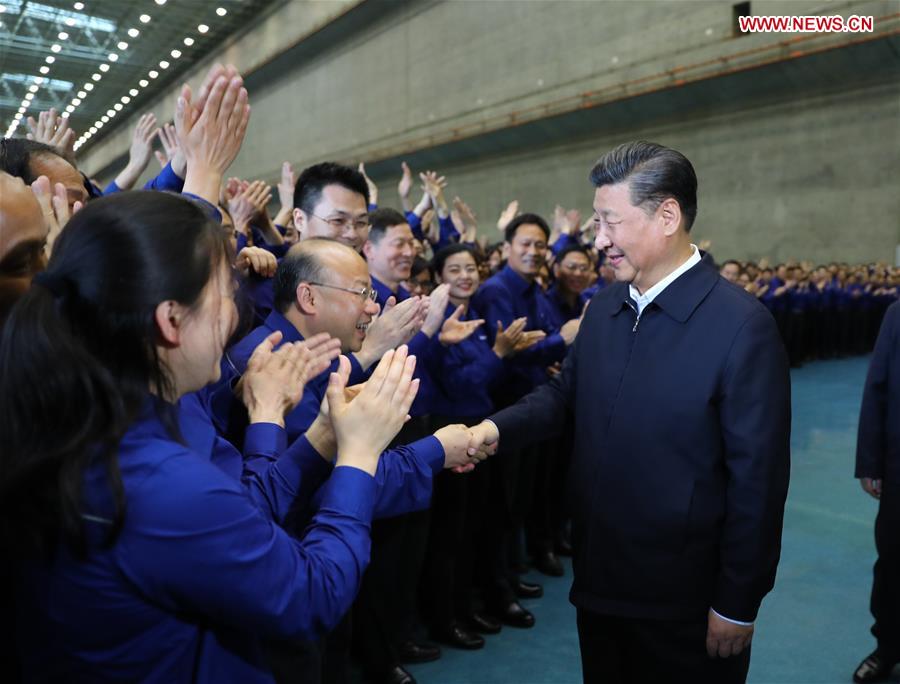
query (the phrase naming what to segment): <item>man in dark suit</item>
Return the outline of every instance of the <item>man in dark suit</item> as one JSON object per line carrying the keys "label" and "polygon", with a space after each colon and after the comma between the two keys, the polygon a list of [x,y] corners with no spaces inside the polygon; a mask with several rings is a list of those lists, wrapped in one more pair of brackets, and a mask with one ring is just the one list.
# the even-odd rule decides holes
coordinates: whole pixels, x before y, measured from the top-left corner
{"label": "man in dark suit", "polygon": [[501,441],[505,449],[553,436],[574,416],[575,445],[568,486],[573,518],[574,580],[570,598],[577,608],[584,682],[678,681],[727,683],[746,681],[753,625],[762,599],[774,584],[789,475],[790,393],[788,362],[772,316],[752,297],[704,263],[688,235],[696,214],[696,177],[691,163],[680,153],[652,143],[638,142],[619,146],[602,157],[593,170],[595,243],[615,272],[616,283],[601,290],[591,301],[560,375],[474,429],[472,448]]}
{"label": "man in dark suit", "polygon": [[871,682],[887,679],[892,669],[900,660],[900,303],[894,303],[886,311],[871,360],[863,397],[859,425],[855,476],[860,479],[862,488],[879,501],[879,510],[875,525],[875,539],[878,558],[875,565],[871,601],[871,611],[876,621],[871,630],[877,641],[877,648],[858,667],[854,674],[854,682]]}

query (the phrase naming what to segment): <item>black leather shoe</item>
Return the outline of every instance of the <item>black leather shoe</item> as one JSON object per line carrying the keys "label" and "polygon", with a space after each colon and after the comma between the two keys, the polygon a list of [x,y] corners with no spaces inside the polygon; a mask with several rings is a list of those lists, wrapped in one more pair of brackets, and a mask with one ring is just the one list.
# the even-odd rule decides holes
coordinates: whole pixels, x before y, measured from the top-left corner
{"label": "black leather shoe", "polygon": [[441,656],[441,649],[436,645],[428,643],[417,643],[412,641],[408,641],[399,646],[398,653],[399,658],[402,663],[413,664],[424,663],[438,660]]}
{"label": "black leather shoe", "polygon": [[853,681],[859,684],[873,682],[884,681],[888,679],[897,661],[885,659],[876,650],[864,659],[853,674]]}
{"label": "black leather shoe", "polygon": [[382,681],[385,684],[417,684],[416,679],[409,672],[399,665],[397,665],[389,670],[389,671]]}
{"label": "black leather shoe", "polygon": [[539,584],[526,582],[521,579],[513,584],[513,589],[515,593],[519,598],[534,599],[539,598],[543,596],[543,587]]}
{"label": "black leather shoe", "polygon": [[477,650],[483,648],[485,644],[485,640],[479,635],[466,629],[457,623],[453,623],[448,627],[444,629],[433,633],[433,637],[439,641],[453,647],[465,650]]}
{"label": "black leather shoe", "polygon": [[504,606],[499,606],[493,612],[496,617],[500,619],[502,623],[511,626],[521,628],[529,628],[533,627],[535,623],[535,619],[532,613],[524,608],[520,603],[514,601]]}
{"label": "black leather shoe", "polygon": [[478,612],[474,612],[466,619],[467,626],[476,632],[483,634],[496,634],[501,632],[501,623],[496,620],[492,617],[484,613]]}
{"label": "black leather shoe", "polygon": [[564,568],[560,560],[554,552],[549,551],[540,553],[535,555],[533,565],[538,571],[545,575],[555,577],[560,577],[564,575]]}

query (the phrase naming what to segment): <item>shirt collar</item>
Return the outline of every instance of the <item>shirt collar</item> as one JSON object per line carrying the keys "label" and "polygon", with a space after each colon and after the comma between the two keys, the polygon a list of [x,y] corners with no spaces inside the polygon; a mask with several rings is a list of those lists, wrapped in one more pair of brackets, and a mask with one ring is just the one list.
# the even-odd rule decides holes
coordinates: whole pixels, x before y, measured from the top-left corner
{"label": "shirt collar", "polygon": [[397,292],[393,292],[389,287],[370,273],[370,277],[373,289],[378,293],[378,303],[382,308],[389,297],[394,296],[397,304],[410,297],[410,293],[402,286],[398,286]]}
{"label": "shirt collar", "polygon": [[273,331],[281,331],[283,336],[281,344],[303,341],[304,338],[294,325],[289,320],[276,310],[272,310],[265,320],[265,326]]}
{"label": "shirt collar", "polygon": [[636,305],[638,314],[641,315],[646,306],[653,302],[661,293],[679,277],[701,261],[701,256],[698,249],[695,245],[691,244],[691,255],[684,263],[642,294],[631,284],[629,284],[629,295]]}
{"label": "shirt collar", "polygon": [[530,283],[517,273],[507,264],[500,272],[499,274],[513,294],[521,294],[526,292],[535,285],[534,280]]}

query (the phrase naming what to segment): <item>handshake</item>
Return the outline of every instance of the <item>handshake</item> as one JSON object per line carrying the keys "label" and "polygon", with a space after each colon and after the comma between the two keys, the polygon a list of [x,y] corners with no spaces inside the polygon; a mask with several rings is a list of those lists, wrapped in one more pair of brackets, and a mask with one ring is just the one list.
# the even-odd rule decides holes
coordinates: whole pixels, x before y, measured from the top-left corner
{"label": "handshake", "polygon": [[433,434],[441,443],[445,454],[444,469],[451,469],[457,473],[465,473],[473,470],[476,464],[496,452],[499,439],[499,433],[495,425],[491,422],[486,420],[476,426],[469,428],[461,424],[449,425],[438,430]]}

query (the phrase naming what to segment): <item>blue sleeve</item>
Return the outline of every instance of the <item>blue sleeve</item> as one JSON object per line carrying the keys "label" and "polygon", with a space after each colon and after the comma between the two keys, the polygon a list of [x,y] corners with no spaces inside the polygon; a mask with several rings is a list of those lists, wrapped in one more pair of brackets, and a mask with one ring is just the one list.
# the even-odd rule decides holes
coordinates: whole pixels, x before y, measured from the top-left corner
{"label": "blue sleeve", "polygon": [[369,203],[367,207],[368,212],[373,212],[377,210],[378,209],[378,205],[373,203]]}
{"label": "blue sleeve", "polygon": [[570,235],[566,234],[562,234],[552,246],[551,244],[551,250],[554,256],[558,256],[560,252],[570,244],[578,245],[578,242]]}
{"label": "blue sleeve", "polygon": [[437,346],[432,354],[430,367],[433,377],[437,378],[447,394],[451,399],[463,400],[469,396],[473,387],[486,388],[501,376],[504,368],[503,361],[486,345],[483,353],[472,353],[472,347],[463,343],[447,347]]}
{"label": "blue sleeve", "polygon": [[419,216],[412,211],[407,211],[405,214],[407,221],[415,238],[421,241],[425,241],[426,239],[422,230],[421,220]]}
{"label": "blue sleeve", "polygon": [[153,475],[129,492],[128,530],[121,535],[115,549],[120,571],[149,601],[164,611],[201,616],[206,623],[225,625],[264,637],[314,640],[335,626],[349,609],[358,590],[370,553],[370,523],[376,489],[374,479],[360,469],[338,467],[324,487],[323,503],[301,541],[293,538],[278,526],[262,516],[239,485],[213,467],[187,452],[165,460]]}
{"label": "blue sleeve", "polygon": [[459,241],[460,235],[451,219],[448,215],[447,217],[438,217],[439,227],[439,241],[434,247],[435,251]]}
{"label": "blue sleeve", "polygon": [[377,491],[375,502],[374,517],[383,518],[424,509],[430,505],[433,479],[442,470],[444,461],[444,452],[440,441],[433,435],[409,444],[383,452],[379,461],[375,476]]}
{"label": "blue sleeve", "polygon": [[[516,317],[512,307],[511,300],[505,291],[497,288],[485,291],[476,303],[478,311],[483,312],[487,334],[492,346],[495,340],[497,320],[503,324],[504,329],[508,327]],[[555,333],[548,336],[527,350],[517,353],[511,361],[514,365],[522,364],[547,366],[563,360],[566,354],[566,346],[561,334]],[[533,330],[538,329],[531,325],[533,321],[529,321],[526,330]]]}
{"label": "blue sleeve", "polygon": [[433,341],[430,337],[423,332],[419,331],[408,343],[408,351],[410,355],[414,355],[423,362],[424,362],[428,355]]}
{"label": "blue sleeve", "polygon": [[121,189],[113,179],[103,190],[102,193],[104,196],[115,193],[121,191]]}
{"label": "blue sleeve", "polygon": [[189,198],[199,204],[204,211],[208,216],[211,219],[218,223],[222,223],[222,215],[219,209],[205,199],[192,193],[182,193],[183,196]]}
{"label": "blue sleeve", "polygon": [[287,228],[285,226],[278,224],[273,224],[278,231],[282,236],[283,237],[285,236],[287,232]]}
{"label": "blue sleeve", "polygon": [[170,161],[160,172],[158,175],[146,183],[143,189],[148,190],[171,191],[177,193],[181,193],[184,186],[184,179],[180,178],[173,170]]}
{"label": "blue sleeve", "polygon": [[279,426],[269,423],[255,423],[248,426],[245,435],[245,442],[242,481],[259,507],[278,524],[283,524],[291,508],[296,504],[305,506],[332,471],[332,466],[314,449],[305,436],[298,437],[290,447],[286,447],[286,431]]}
{"label": "blue sleeve", "polygon": [[[361,365],[354,354],[349,354],[348,357],[350,361],[351,369],[350,375],[348,381],[348,386],[363,383],[368,379],[370,373],[362,369]],[[377,363],[368,370],[373,370]]]}

